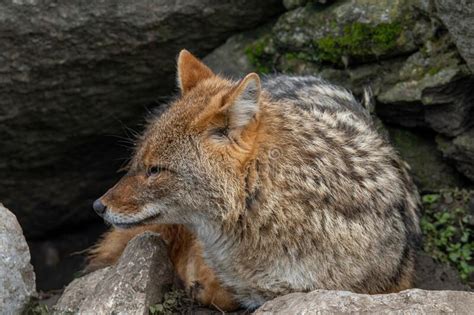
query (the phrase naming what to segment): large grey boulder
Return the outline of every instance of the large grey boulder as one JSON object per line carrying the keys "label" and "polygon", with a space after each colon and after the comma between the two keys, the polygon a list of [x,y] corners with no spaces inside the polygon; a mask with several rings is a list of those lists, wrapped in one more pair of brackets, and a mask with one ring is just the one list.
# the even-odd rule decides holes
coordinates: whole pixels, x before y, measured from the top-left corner
{"label": "large grey boulder", "polygon": [[131,240],[116,265],[101,269],[73,281],[66,289],[54,308],[54,313],[61,314],[68,312],[83,314],[148,314],[151,305],[161,302],[165,294],[171,287],[175,280],[172,264],[168,257],[166,245],[158,234],[146,232]]}
{"label": "large grey boulder", "polygon": [[358,294],[345,291],[336,291],[318,290],[308,293],[295,293],[280,297],[266,303],[257,310],[254,314],[258,315],[269,314],[359,314],[439,314],[443,313],[458,314],[471,314],[474,307],[474,293],[458,291],[427,291],[419,289],[412,289],[393,294],[375,295]]}
{"label": "large grey boulder", "polygon": [[439,15],[442,20],[455,40],[457,48],[473,72],[474,74],[474,2],[467,0],[435,0],[436,7]]}
{"label": "large grey boulder", "polygon": [[12,213],[0,203],[0,309],[2,314],[15,315],[20,313],[29,301],[31,297],[36,295],[35,276],[33,269],[30,263],[30,253],[21,228],[14,214]]}
{"label": "large grey boulder", "polygon": [[249,1],[175,0],[97,1],[8,1],[0,1],[0,127],[0,141],[2,145],[0,156],[1,187],[0,196],[6,205],[14,209],[28,237],[43,235],[45,231],[57,229],[67,223],[77,223],[93,216],[89,208],[90,202],[116,179],[110,176],[130,153],[113,145],[120,140],[109,135],[126,136],[125,126],[135,127],[138,122],[142,122],[147,107],[152,107],[175,87],[175,58],[180,49],[186,48],[201,57],[221,43],[233,33],[249,29],[265,22],[283,9],[281,1],[275,0]]}

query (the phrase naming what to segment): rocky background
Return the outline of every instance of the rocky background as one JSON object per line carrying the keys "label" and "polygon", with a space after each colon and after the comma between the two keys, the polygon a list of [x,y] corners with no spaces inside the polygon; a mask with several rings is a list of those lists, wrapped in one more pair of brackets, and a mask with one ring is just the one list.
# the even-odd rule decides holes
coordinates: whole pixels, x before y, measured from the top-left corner
{"label": "rocky background", "polygon": [[32,260],[36,270],[38,288],[45,290],[61,288],[73,279],[73,274],[79,270],[84,258],[73,254],[90,246],[106,228],[91,209],[92,202],[106,191],[120,176],[116,171],[128,160],[133,135],[140,130],[146,114],[173,94],[175,87],[175,61],[178,53],[184,46],[199,56],[204,56],[220,45],[230,36],[241,31],[249,30],[269,21],[285,9],[279,0],[214,1],[210,0],[162,1],[150,0],[120,1],[8,1],[0,1],[0,111],[0,200],[16,214],[31,248]]}
{"label": "rocky background", "polygon": [[[28,243],[39,293],[60,289],[77,277],[84,264],[83,250],[90,246],[106,228],[90,208],[91,203],[121,176],[117,171],[126,161],[136,133],[140,132],[146,114],[164,103],[175,91],[175,57],[183,47],[202,58],[215,71],[236,78],[253,71],[263,74],[280,73],[317,75],[348,88],[360,99],[365,88],[371,91],[374,117],[410,166],[415,180],[423,196],[424,210],[422,225],[425,238],[423,251],[419,258],[419,288],[470,290],[474,283],[473,240],[474,204],[474,2],[467,0],[294,0],[227,1],[193,0],[79,1],[6,0],[0,2],[0,200],[16,215]],[[101,277],[114,277],[113,269],[109,271]]]}

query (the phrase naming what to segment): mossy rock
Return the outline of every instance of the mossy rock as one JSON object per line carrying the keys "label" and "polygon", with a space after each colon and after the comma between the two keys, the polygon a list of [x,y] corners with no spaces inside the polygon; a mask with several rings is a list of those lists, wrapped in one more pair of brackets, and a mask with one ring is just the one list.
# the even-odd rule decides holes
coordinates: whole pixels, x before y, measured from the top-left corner
{"label": "mossy rock", "polygon": [[314,48],[314,58],[322,62],[328,62],[334,64],[339,64],[344,62],[344,58],[350,58],[358,60],[367,60],[372,57],[377,56],[382,56],[394,51],[397,47],[397,40],[401,35],[403,30],[400,23],[382,23],[375,25],[356,22],[345,25],[341,33],[337,35],[328,35],[313,42]]}
{"label": "mossy rock", "polygon": [[256,71],[262,74],[266,74],[271,72],[273,66],[271,48],[271,44],[272,38],[268,35],[266,35],[261,38],[248,45],[247,46],[244,51],[250,63],[255,66]]}
{"label": "mossy rock", "polygon": [[407,57],[403,65],[398,71],[398,82],[390,85],[379,95],[378,100],[382,103],[394,103],[421,102],[425,105],[430,105],[434,102],[424,91],[428,89],[443,86],[462,77],[468,76],[468,70],[448,34],[444,34],[441,36],[433,37],[425,42],[418,51]]}
{"label": "mossy rock", "polygon": [[283,15],[279,18],[273,29],[275,44],[280,54],[304,52],[312,61],[332,64],[338,66],[371,61],[375,58],[383,58],[415,51],[418,47],[418,42],[423,42],[425,37],[430,36],[430,29],[429,20],[422,18],[414,8],[414,4],[418,2],[413,0],[364,0],[352,1],[346,0],[337,2],[329,6],[323,6],[316,4],[311,4],[298,8]]}

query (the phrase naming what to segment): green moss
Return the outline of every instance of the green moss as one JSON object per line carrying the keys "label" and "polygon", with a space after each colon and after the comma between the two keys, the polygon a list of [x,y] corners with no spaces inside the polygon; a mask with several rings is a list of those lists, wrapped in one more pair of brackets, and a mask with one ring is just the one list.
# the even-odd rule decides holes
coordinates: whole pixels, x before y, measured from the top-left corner
{"label": "green moss", "polygon": [[396,47],[397,43],[397,39],[398,39],[402,31],[402,27],[397,23],[393,23],[391,24],[387,23],[385,24],[380,24],[374,28],[372,34],[372,38],[375,50],[384,51],[388,51]]}
{"label": "green moss", "polygon": [[267,73],[271,71],[274,67],[278,67],[278,61],[300,61],[314,63],[323,63],[327,62],[339,65],[343,64],[342,57],[348,57],[359,60],[367,60],[373,57],[389,53],[397,47],[397,41],[400,37],[402,33],[402,28],[400,23],[383,23],[376,25],[367,24],[358,22],[346,25],[341,29],[334,20],[329,24],[334,33],[337,33],[339,28],[341,34],[326,36],[309,43],[303,48],[296,50],[279,48],[277,52],[270,52],[271,35],[265,36],[246,47],[245,53],[251,64],[253,64],[258,72]]}
{"label": "green moss", "polygon": [[320,61],[341,64],[343,56],[354,57],[359,59],[371,56],[378,56],[389,52],[397,47],[397,41],[403,29],[399,23],[382,23],[378,25],[371,25],[357,22],[352,24],[346,25],[343,29],[342,35],[338,36],[326,36],[314,42],[315,54]]}
{"label": "green moss", "polygon": [[289,52],[284,54],[284,58],[289,61],[295,60],[299,60],[300,59],[300,55],[299,54],[301,53]]}
{"label": "green moss", "polygon": [[424,250],[434,258],[441,262],[450,264],[457,268],[460,276],[464,281],[469,281],[474,272],[474,262],[472,256],[474,252],[474,230],[472,224],[472,219],[467,209],[470,198],[474,198],[473,193],[465,190],[444,190],[439,193],[424,195],[422,198],[424,208],[424,212],[420,223],[423,234],[424,242]]}
{"label": "green moss", "polygon": [[268,45],[269,41],[269,37],[263,37],[246,47],[245,53],[251,64],[255,66],[257,72],[264,74],[271,72],[271,63],[270,56],[265,53],[265,49]]}
{"label": "green moss", "polygon": [[288,61],[300,60],[303,61],[315,62],[314,56],[306,52],[288,52],[283,55],[283,58],[287,60]]}
{"label": "green moss", "polygon": [[428,71],[428,74],[432,76],[435,75],[443,69],[443,67],[439,66],[435,66],[431,67]]}

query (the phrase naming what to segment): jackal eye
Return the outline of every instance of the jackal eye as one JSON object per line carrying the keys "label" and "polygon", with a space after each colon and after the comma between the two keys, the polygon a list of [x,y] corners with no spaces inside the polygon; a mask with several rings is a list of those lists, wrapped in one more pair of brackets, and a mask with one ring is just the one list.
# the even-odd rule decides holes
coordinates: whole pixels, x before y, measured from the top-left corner
{"label": "jackal eye", "polygon": [[147,172],[147,176],[151,176],[159,174],[163,169],[162,167],[157,166],[153,166],[149,168],[148,168]]}
{"label": "jackal eye", "polygon": [[216,137],[221,138],[226,138],[228,135],[228,128],[226,127],[219,127],[221,128],[216,128],[211,131],[211,134]]}

